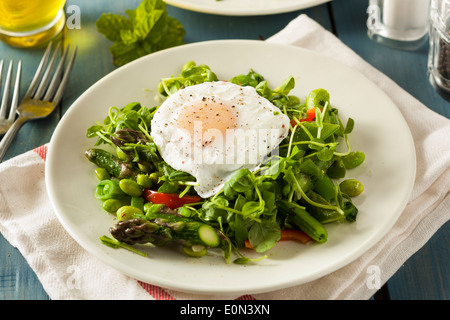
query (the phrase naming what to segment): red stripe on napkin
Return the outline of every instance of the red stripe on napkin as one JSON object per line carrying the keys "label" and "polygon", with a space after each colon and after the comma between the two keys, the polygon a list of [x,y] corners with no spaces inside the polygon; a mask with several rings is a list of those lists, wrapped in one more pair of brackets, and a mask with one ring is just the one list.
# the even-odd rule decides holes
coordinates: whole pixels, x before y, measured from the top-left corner
{"label": "red stripe on napkin", "polygon": [[35,152],[45,161],[46,160],[47,150],[47,146],[45,145],[41,145],[43,146],[38,147],[32,150]]}
{"label": "red stripe on napkin", "polygon": [[[153,297],[157,300],[177,300],[169,294],[163,289],[157,286],[142,282],[143,281],[138,281],[139,284]],[[234,300],[257,300],[251,295],[243,295],[239,297]]]}
{"label": "red stripe on napkin", "polygon": [[245,295],[241,296],[235,299],[238,300],[256,300],[253,296],[249,295]]}
{"label": "red stripe on napkin", "polygon": [[157,286],[142,282],[143,281],[138,281],[139,284],[153,297],[157,300],[175,300],[175,299],[161,288]]}

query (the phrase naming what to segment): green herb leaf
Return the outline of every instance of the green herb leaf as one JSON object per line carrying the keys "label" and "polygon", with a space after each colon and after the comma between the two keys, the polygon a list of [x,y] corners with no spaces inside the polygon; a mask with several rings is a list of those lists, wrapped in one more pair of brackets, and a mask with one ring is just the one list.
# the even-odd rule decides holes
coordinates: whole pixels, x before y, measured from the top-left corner
{"label": "green herb leaf", "polygon": [[234,173],[224,187],[226,191],[227,192],[225,192],[227,196],[233,194],[232,190],[238,193],[243,193],[249,190],[249,188],[253,187],[252,173],[247,169],[240,169]]}
{"label": "green herb leaf", "polygon": [[281,231],[279,226],[276,222],[264,220],[260,223],[254,223],[249,231],[249,238],[251,246],[259,253],[264,252],[270,249],[280,240],[281,236]]}
{"label": "green herb leaf", "polygon": [[113,63],[117,66],[121,66],[145,55],[161,50],[179,45],[184,44],[183,39],[186,32],[178,20],[168,16],[166,9],[166,5],[163,0],[143,0],[139,6],[134,10],[126,10],[128,17],[109,13],[104,14],[96,21],[97,31],[102,34],[109,40],[114,42],[110,48],[110,51],[113,57]]}
{"label": "green herb leaf", "polygon": [[248,238],[248,232],[242,221],[240,217],[240,215],[235,215],[234,231],[234,235],[236,243],[236,246],[239,247],[243,246],[245,242]]}
{"label": "green herb leaf", "polygon": [[275,89],[273,90],[283,95],[288,95],[291,90],[295,87],[295,79],[291,76],[286,79],[285,79],[281,85]]}
{"label": "green herb leaf", "polygon": [[322,89],[316,89],[312,91],[311,91],[307,98],[306,99],[306,105],[308,109],[315,108],[315,107],[322,108],[325,106],[326,102],[329,102],[330,97],[328,92],[326,90]]}
{"label": "green herb leaf", "polygon": [[109,13],[103,13],[101,17],[97,20],[96,25],[97,27],[97,31],[104,35],[108,40],[113,41],[121,41],[121,30],[126,30],[132,28],[132,25],[130,20],[123,16]]}
{"label": "green herb leaf", "polygon": [[256,201],[249,201],[247,202],[246,202],[242,209],[242,214],[244,218],[244,219],[251,218],[257,218],[263,213],[264,207],[264,201],[260,202]]}
{"label": "green herb leaf", "polygon": [[178,193],[179,191],[178,187],[175,185],[169,182],[165,181],[158,189],[158,192],[161,193],[170,193],[168,194],[174,193]]}
{"label": "green herb leaf", "polygon": [[345,134],[349,134],[353,131],[354,125],[354,120],[351,118],[349,118],[346,126],[344,132]]}
{"label": "green herb leaf", "polygon": [[215,73],[211,71],[209,67],[205,65],[197,65],[192,61],[188,61],[183,67],[181,72],[178,76],[174,77],[163,78],[159,84],[158,89],[159,93],[164,96],[168,96],[178,91],[182,86],[186,87],[202,83],[207,82],[217,81],[218,79]]}

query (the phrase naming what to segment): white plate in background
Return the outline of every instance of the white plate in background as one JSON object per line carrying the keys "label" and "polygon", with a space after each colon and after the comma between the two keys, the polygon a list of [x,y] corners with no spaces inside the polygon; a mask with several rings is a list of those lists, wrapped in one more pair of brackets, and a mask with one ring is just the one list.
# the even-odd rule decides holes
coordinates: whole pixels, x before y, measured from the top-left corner
{"label": "white plate in background", "polygon": [[192,11],[213,14],[233,16],[242,16],[263,15],[283,13],[304,9],[325,3],[332,0],[219,0],[164,0],[167,4]]}

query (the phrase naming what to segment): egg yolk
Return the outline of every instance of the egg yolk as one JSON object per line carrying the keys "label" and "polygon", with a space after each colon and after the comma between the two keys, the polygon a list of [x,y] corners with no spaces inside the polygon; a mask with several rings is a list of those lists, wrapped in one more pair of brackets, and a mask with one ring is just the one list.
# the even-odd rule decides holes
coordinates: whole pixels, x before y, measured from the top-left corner
{"label": "egg yolk", "polygon": [[201,100],[185,105],[181,111],[177,119],[177,126],[188,131],[192,137],[201,134],[202,138],[206,132],[215,132],[212,130],[219,130],[223,137],[226,135],[226,130],[235,128],[237,127],[236,118],[236,113],[234,110],[234,106],[229,106],[216,97],[203,97]]}

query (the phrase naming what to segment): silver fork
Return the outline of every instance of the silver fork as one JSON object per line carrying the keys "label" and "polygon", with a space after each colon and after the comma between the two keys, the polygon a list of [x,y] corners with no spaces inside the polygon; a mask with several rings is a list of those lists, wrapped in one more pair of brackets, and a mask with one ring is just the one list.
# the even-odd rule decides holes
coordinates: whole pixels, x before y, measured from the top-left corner
{"label": "silver fork", "polygon": [[52,44],[51,42],[47,48],[28,89],[17,109],[18,118],[17,118],[4,136],[0,143],[0,162],[1,162],[7,150],[19,129],[26,122],[30,120],[40,119],[49,116],[59,103],[66,88],[70,73],[72,69],[77,49],[75,48],[65,68],[65,64],[69,50],[68,46],[62,54],[59,62],[53,74],[53,70],[56,64],[60,45],[58,45],[49,62]]}
{"label": "silver fork", "polygon": [[[0,108],[0,136],[6,133],[7,131],[12,125],[15,119],[18,102],[20,85],[20,79],[22,62],[20,60],[17,66],[17,70],[16,75],[12,100],[8,111],[8,107],[10,94],[12,78],[13,61],[11,60],[6,74],[6,78],[5,83],[2,100]],[[1,86],[2,78],[4,62],[2,59],[0,62],[0,88]]]}

